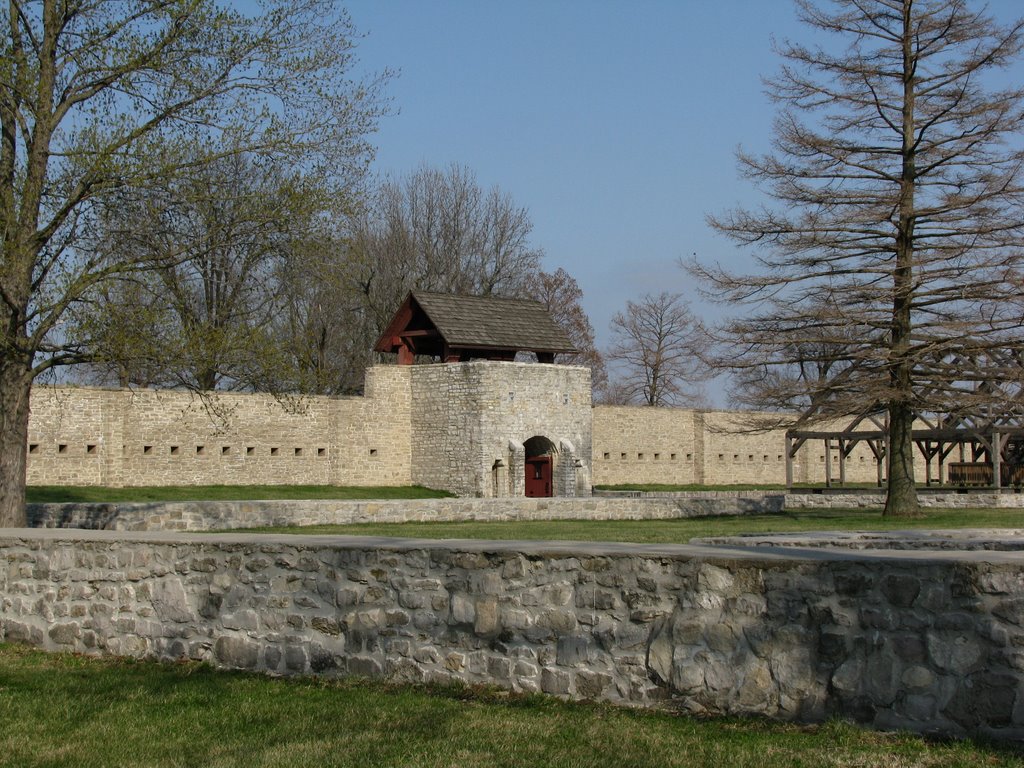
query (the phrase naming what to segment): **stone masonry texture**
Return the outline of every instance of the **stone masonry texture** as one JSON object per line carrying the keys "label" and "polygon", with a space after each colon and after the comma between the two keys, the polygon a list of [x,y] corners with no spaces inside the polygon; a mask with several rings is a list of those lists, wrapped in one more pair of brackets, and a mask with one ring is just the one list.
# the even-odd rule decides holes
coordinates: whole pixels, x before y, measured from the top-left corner
{"label": "stone masonry texture", "polygon": [[836,715],[879,728],[1020,740],[1024,735],[1024,563],[1020,552],[899,552],[586,544],[413,541],[351,538],[24,530],[7,530],[0,539],[0,639],[48,649],[168,660],[197,659],[224,667],[282,674],[359,675],[398,681],[491,684],[514,690],[710,714],[751,715],[814,723]]}
{"label": "stone masonry texture", "polygon": [[[652,483],[675,484],[781,484],[785,482],[785,439],[783,430],[751,431],[764,416],[744,412],[632,407],[591,406],[588,368],[474,360],[468,363],[372,367],[367,371],[365,396],[280,398],[258,393],[209,393],[203,396],[175,391],[37,387],[32,391],[27,480],[32,484],[108,485],[249,484],[424,485],[471,497],[523,496],[524,446],[531,439],[544,441],[553,456],[556,496],[586,496],[593,484]],[[834,448],[827,457],[821,441],[807,443],[795,457],[795,482],[823,482],[827,458],[838,480],[838,455]],[[874,482],[878,469],[870,450],[861,443],[846,461],[848,482]],[[918,457],[917,474],[924,478],[924,462]]]}

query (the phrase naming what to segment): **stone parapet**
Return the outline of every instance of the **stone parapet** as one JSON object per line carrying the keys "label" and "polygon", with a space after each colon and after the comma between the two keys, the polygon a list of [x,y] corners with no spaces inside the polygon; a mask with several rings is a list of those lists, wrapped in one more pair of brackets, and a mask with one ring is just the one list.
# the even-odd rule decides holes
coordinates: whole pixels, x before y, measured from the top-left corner
{"label": "stone parapet", "polygon": [[[960,493],[954,490],[939,492],[919,492],[918,497],[919,504],[926,508],[1024,508],[1024,494],[1018,493],[972,492]],[[881,509],[885,505],[885,493],[854,493],[828,492],[826,493],[788,493],[785,497],[785,505],[787,509],[835,509],[852,508]]]}
{"label": "stone parapet", "polygon": [[332,524],[483,521],[498,522],[542,520],[623,520],[672,519],[711,515],[755,514],[782,511],[782,495],[724,495],[711,497],[610,499],[589,497],[562,498],[434,499],[344,501],[226,501],[87,504],[80,503],[28,505],[29,521],[33,527],[152,531],[168,530],[201,531],[277,526],[327,525]]}
{"label": "stone parapet", "polygon": [[751,715],[810,723],[843,716],[877,728],[1021,740],[1024,727],[1024,555],[994,552],[921,553],[780,548],[757,550],[689,546],[399,540],[375,538],[8,530],[0,537],[0,640],[29,643],[45,649],[165,660],[196,659],[223,667],[281,674],[360,675],[397,681],[498,685],[511,690],[675,709],[705,715]]}

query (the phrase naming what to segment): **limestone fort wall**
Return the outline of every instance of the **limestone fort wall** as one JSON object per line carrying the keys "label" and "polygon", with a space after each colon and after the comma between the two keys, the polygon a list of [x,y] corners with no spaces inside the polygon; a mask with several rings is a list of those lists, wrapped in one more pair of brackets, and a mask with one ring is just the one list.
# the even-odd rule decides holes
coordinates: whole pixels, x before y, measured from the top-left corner
{"label": "limestone fort wall", "polygon": [[[591,485],[634,483],[697,484],[781,484],[785,482],[784,431],[751,432],[761,415],[744,412],[632,407],[590,406],[589,370],[577,367],[479,361],[468,363],[413,366],[376,366],[368,370],[364,397],[279,399],[267,394],[217,392],[204,397],[172,390],[119,390],[78,387],[36,387],[32,393],[28,461],[28,483],[87,485],[247,484],[426,485],[469,497],[522,496],[524,443],[535,436],[549,440],[554,451],[556,496],[588,495]],[[795,482],[823,482],[826,456],[821,440],[800,450],[793,469]],[[859,445],[847,461],[847,481],[872,483],[877,477],[876,462],[867,445]],[[838,452],[830,452],[834,478],[838,478]],[[918,476],[924,478],[924,462],[918,457]]]}
{"label": "limestone fort wall", "polygon": [[33,389],[29,429],[28,482],[34,484],[133,486],[184,484],[290,484],[401,485],[410,484],[410,435],[408,369],[380,366],[367,371],[366,396],[345,398],[307,397],[290,401],[263,394],[217,392],[203,398],[191,393],[175,391],[37,387]]}

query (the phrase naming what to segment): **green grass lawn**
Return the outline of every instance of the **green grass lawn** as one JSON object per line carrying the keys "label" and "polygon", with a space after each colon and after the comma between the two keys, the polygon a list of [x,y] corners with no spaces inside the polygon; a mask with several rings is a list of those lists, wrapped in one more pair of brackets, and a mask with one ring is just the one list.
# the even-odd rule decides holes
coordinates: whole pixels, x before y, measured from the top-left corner
{"label": "green grass lawn", "polygon": [[388,486],[368,487],[346,486],[286,485],[215,485],[211,486],[175,486],[114,488],[79,486],[28,486],[26,494],[28,503],[80,502],[85,503],[219,500],[297,500],[320,499],[336,500],[357,499],[405,499],[450,497],[450,493],[416,486],[392,487]]}
{"label": "green grass lawn", "polygon": [[216,671],[194,664],[167,665],[44,653],[0,643],[0,765],[93,767],[266,766],[384,766],[486,768],[525,766],[579,768],[710,766],[763,768],[778,766],[868,766],[909,768],[947,766],[1024,766],[1021,756],[999,746],[968,741],[933,743],[915,736],[874,733],[838,721],[815,727],[720,719],[703,720],[602,705],[566,703],[540,696],[516,696],[488,690],[404,687],[354,680],[277,679]]}
{"label": "green grass lawn", "polygon": [[898,530],[916,528],[1024,528],[1024,509],[932,509],[919,518],[884,518],[880,511],[859,510],[799,510],[775,514],[706,517],[668,520],[626,521],[602,521],[470,522],[332,525],[251,529],[257,532],[278,533],[383,536],[423,538],[465,538],[507,540],[563,540],[622,541],[644,543],[687,543],[691,538],[769,532],[796,532],[818,530]]}

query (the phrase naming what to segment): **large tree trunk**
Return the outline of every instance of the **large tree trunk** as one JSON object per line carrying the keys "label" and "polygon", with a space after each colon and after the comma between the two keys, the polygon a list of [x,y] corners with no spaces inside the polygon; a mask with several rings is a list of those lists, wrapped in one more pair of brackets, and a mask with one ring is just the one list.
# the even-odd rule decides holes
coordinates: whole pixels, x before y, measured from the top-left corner
{"label": "large tree trunk", "polygon": [[0,359],[0,528],[15,527],[25,527],[27,523],[25,500],[27,444],[29,413],[29,401],[32,379],[31,366],[20,359]]}
{"label": "large tree trunk", "polygon": [[890,445],[887,457],[888,463],[888,484],[886,502],[883,515],[887,516],[912,517],[921,514],[916,491],[914,473],[914,447],[912,436],[914,413],[912,409],[904,405],[892,405],[889,412]]}
{"label": "large tree trunk", "polygon": [[903,10],[903,57],[902,162],[899,199],[899,212],[896,233],[890,360],[890,383],[894,396],[889,405],[888,491],[884,511],[885,516],[916,516],[920,514],[914,479],[914,449],[912,431],[915,414],[910,406],[914,392],[911,352],[916,210],[915,195],[917,181],[915,115],[915,68],[914,27],[910,2],[905,0]]}

